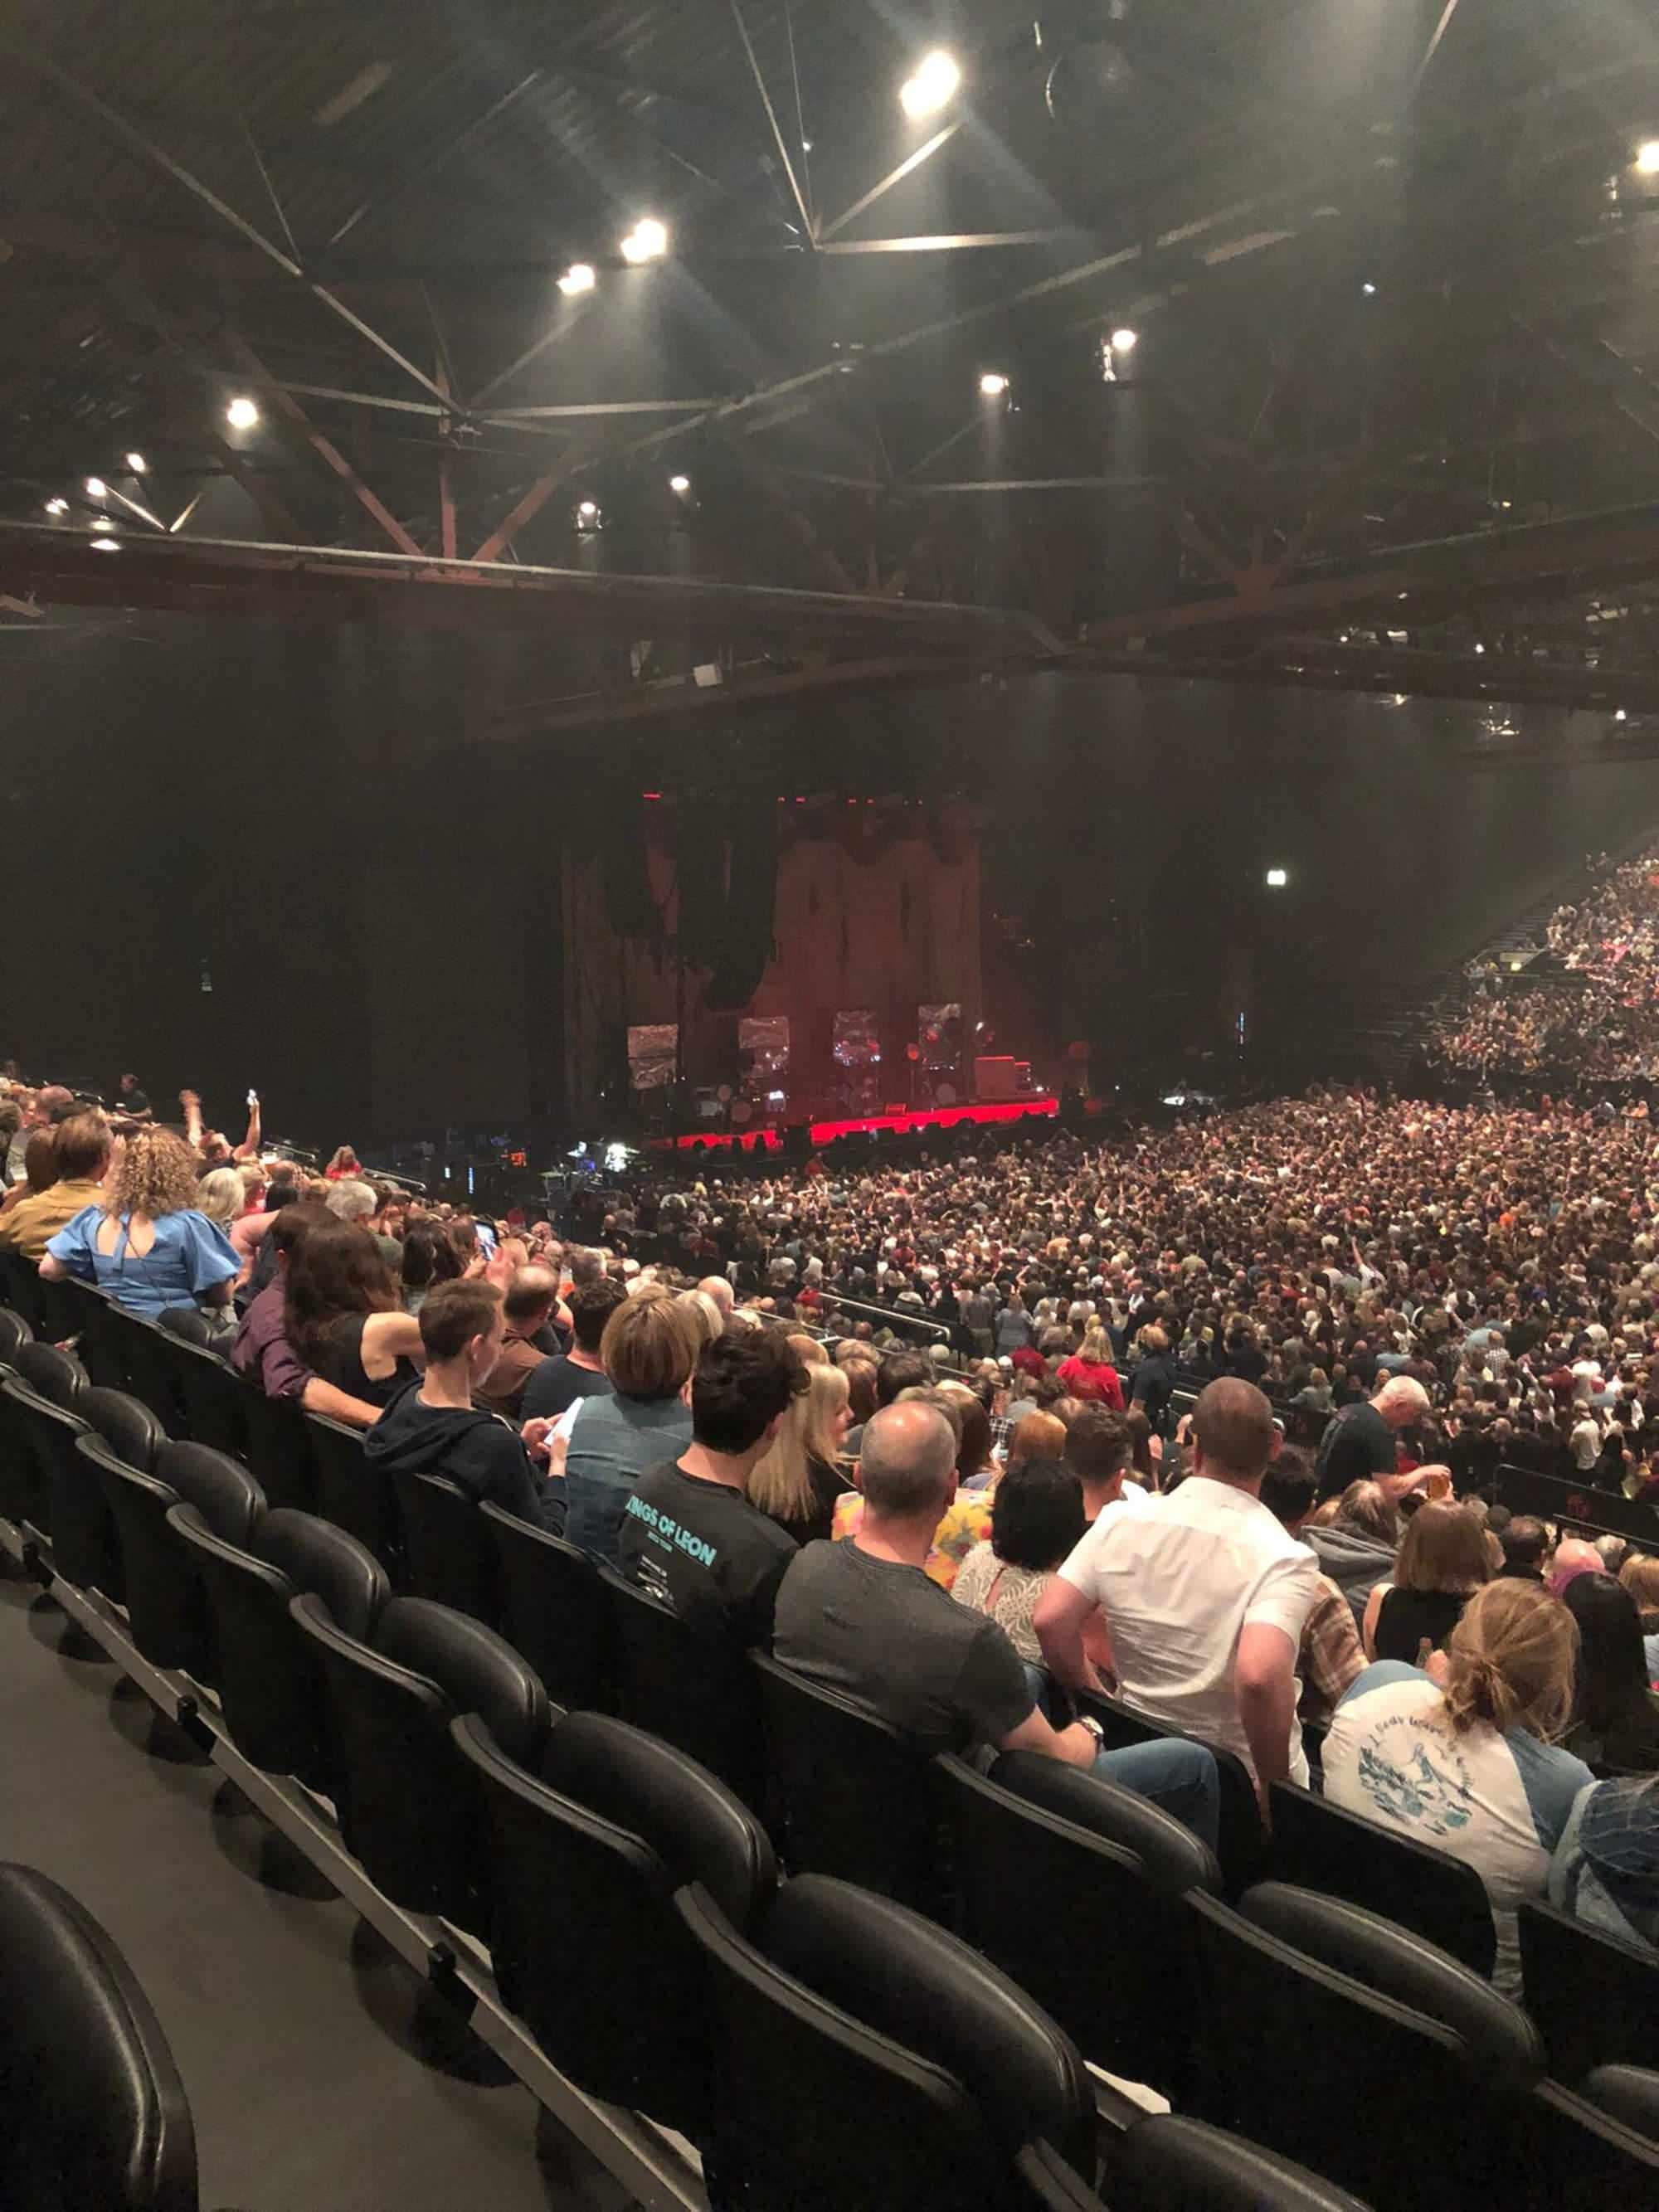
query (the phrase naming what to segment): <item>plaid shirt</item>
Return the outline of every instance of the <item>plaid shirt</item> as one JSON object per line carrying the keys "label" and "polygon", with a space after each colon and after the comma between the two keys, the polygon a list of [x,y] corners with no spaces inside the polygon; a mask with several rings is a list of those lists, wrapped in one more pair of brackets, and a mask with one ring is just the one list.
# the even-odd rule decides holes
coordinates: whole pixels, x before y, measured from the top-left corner
{"label": "plaid shirt", "polygon": [[1338,1703],[1366,1664],[1349,1601],[1337,1584],[1322,1573],[1317,1578],[1317,1595],[1304,1623],[1297,1659],[1297,1673],[1303,1687],[1297,1712],[1303,1723],[1322,1727],[1328,1726]]}

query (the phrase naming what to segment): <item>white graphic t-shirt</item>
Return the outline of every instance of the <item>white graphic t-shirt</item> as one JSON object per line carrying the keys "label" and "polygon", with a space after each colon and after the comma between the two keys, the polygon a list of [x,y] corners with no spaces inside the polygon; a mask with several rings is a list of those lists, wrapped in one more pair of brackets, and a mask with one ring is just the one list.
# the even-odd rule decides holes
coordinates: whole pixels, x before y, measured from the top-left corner
{"label": "white graphic t-shirt", "polygon": [[1385,1825],[1474,1866],[1482,1878],[1492,1908],[1497,1940],[1494,1984],[1506,1995],[1522,1994],[1516,1910],[1522,1899],[1545,1895],[1552,1856],[1578,1794],[1593,1778],[1584,1762],[1516,1729],[1504,1734],[1481,1723],[1461,1734],[1451,1728],[1439,1689],[1426,1674],[1400,1661],[1375,1663],[1358,1676],[1338,1705],[1323,1750],[1325,1795],[1336,1806]]}

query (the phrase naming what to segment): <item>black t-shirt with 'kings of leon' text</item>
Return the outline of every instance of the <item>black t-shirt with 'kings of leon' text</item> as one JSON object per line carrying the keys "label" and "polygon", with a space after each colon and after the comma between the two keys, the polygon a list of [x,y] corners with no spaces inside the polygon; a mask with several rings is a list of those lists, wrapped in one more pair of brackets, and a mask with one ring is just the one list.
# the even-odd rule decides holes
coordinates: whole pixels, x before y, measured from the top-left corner
{"label": "black t-shirt with 'kings of leon' text", "polygon": [[784,1573],[799,1553],[795,1541],[738,1489],[689,1475],[672,1462],[642,1476],[629,1495],[617,1539],[618,1565],[624,1578],[666,1603],[691,1628],[708,1638],[765,1648],[771,1644],[775,1602]]}

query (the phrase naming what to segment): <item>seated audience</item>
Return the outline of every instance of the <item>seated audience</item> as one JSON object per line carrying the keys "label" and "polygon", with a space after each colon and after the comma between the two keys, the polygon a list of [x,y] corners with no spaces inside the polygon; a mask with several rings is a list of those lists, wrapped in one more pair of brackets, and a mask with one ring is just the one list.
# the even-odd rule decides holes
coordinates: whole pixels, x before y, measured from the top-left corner
{"label": "seated audience", "polygon": [[700,1348],[700,1333],[684,1306],[665,1292],[649,1288],[617,1307],[604,1328],[599,1353],[612,1393],[579,1399],[565,1418],[570,1421],[564,1461],[569,1541],[614,1565],[617,1536],[629,1494],[641,1474],[678,1458],[692,1439],[691,1418],[684,1396]]}
{"label": "seated audience", "polygon": [[1477,1516],[1449,1501],[1425,1503],[1407,1523],[1391,1580],[1376,1585],[1367,1603],[1361,1631],[1368,1658],[1418,1662],[1421,1644],[1443,1648],[1471,1594],[1491,1578],[1491,1562],[1484,1528]]}
{"label": "seated audience", "polygon": [[1324,1525],[1307,1527],[1303,1535],[1318,1559],[1322,1571],[1342,1590],[1353,1613],[1356,1630],[1362,1625],[1373,1589],[1391,1579],[1403,1528],[1399,1511],[1376,1481],[1365,1480],[1352,1483],[1341,1495],[1334,1518]]}
{"label": "seated audience", "polygon": [[1132,1449],[1130,1425],[1122,1414],[1098,1406],[1084,1406],[1069,1428],[1063,1431],[1060,1454],[1064,1466],[1079,1482],[1085,1523],[1091,1527],[1156,1509],[1153,1494],[1127,1478]]}
{"label": "seated audience", "polygon": [[1645,1667],[1650,1684],[1659,1687],[1659,1557],[1640,1553],[1632,1554],[1620,1571],[1620,1581],[1631,1593],[1637,1604],[1644,1642]]}
{"label": "seated audience", "polygon": [[410,1225],[401,1245],[398,1266],[401,1301],[407,1313],[417,1315],[427,1294],[440,1282],[460,1279],[461,1263],[450,1238],[438,1227],[425,1224]]}
{"label": "seated audience", "polygon": [[610,1395],[612,1386],[605,1370],[600,1348],[605,1328],[613,1312],[627,1300],[623,1284],[607,1276],[575,1285],[568,1301],[573,1328],[568,1351],[547,1358],[528,1376],[521,1409],[527,1415],[557,1419],[584,1397]]}
{"label": "seated audience", "polygon": [[27,1133],[24,1139],[21,1171],[0,1204],[0,1224],[6,1223],[24,1203],[47,1192],[58,1181],[58,1164],[55,1140],[55,1127],[40,1127]]}
{"label": "seated audience", "polygon": [[295,1353],[309,1369],[355,1400],[385,1407],[416,1377],[422,1350],[418,1320],[403,1311],[396,1284],[366,1229],[331,1215],[329,1222],[313,1226],[289,1255],[285,1277],[285,1334]]}
{"label": "seated audience", "polygon": [[1600,1931],[1659,1955],[1659,1776],[1650,1780],[1607,1780],[1579,1794],[1556,1850],[1548,1878],[1548,1900]]}
{"label": "seated audience", "polygon": [[[1339,1701],[1365,1667],[1366,1661],[1348,1597],[1334,1581],[1322,1572],[1317,1577],[1316,1596],[1304,1624],[1295,1669],[1300,1688],[1297,1711],[1304,1733],[1310,1729],[1326,1729]],[[1289,1534],[1305,1541],[1304,1524],[1316,1501],[1317,1480],[1308,1455],[1293,1447],[1285,1447],[1267,1468],[1261,1480],[1260,1497]]]}
{"label": "seated audience", "polygon": [[161,1128],[143,1128],[131,1134],[98,1200],[87,1205],[49,1241],[40,1270],[48,1280],[73,1276],[94,1282],[118,1303],[148,1318],[198,1302],[206,1310],[228,1304],[241,1263],[226,1236],[197,1210],[197,1164],[184,1140]]}
{"label": "seated audience", "polygon": [[39,1265],[52,1238],[79,1213],[100,1203],[104,1180],[112,1162],[112,1136],[103,1115],[88,1113],[75,1115],[40,1135],[41,1142],[50,1150],[54,1178],[46,1188],[29,1191],[0,1217],[0,1243]]}
{"label": "seated audience", "polygon": [[1516,1909],[1522,1899],[1544,1895],[1552,1859],[1578,1793],[1594,1779],[1585,1763],[1554,1745],[1571,1714],[1577,1629],[1565,1606],[1536,1586],[1503,1577],[1473,1594],[1432,1677],[1399,1660],[1377,1662],[1358,1677],[1338,1707],[1322,1749],[1325,1794],[1331,1802],[1473,1864],[1486,1887],[1498,1938],[1495,1984],[1506,1995],[1519,1996],[1521,1980]]}
{"label": "seated audience", "polygon": [[542,1266],[528,1265],[517,1268],[504,1294],[505,1331],[501,1361],[479,1386],[478,1395],[489,1408],[510,1418],[519,1416],[528,1382],[548,1358],[535,1340],[548,1327],[560,1304],[558,1276]]}
{"label": "seated audience", "polygon": [[1099,1771],[1105,1778],[1159,1801],[1213,1843],[1219,1790],[1213,1760],[1201,1747],[1173,1741],[1103,1751],[1096,1728],[1081,1721],[1056,1732],[1036,1705],[1019,1655],[997,1622],[952,1601],[926,1573],[924,1565],[940,1515],[955,1493],[956,1437],[937,1407],[913,1401],[879,1410],[867,1426],[861,1455],[866,1515],[847,1542],[810,1545],[790,1564],[777,1597],[774,1639],[775,1656],[806,1678],[860,1700],[915,1740],[922,1751],[981,1747],[1027,1750]]}
{"label": "seated audience", "polygon": [[424,1302],[418,1323],[425,1365],[424,1375],[403,1385],[365,1437],[364,1452],[377,1468],[441,1476],[451,1480],[476,1501],[493,1503],[519,1518],[556,1534],[564,1527],[564,1507],[558,1489],[532,1462],[532,1453],[544,1449],[545,1422],[526,1422],[521,1434],[501,1417],[473,1404],[475,1388],[499,1358],[505,1330],[500,1292],[489,1283],[475,1280],[440,1285]]}
{"label": "seated audience", "polygon": [[806,1392],[806,1370],[791,1346],[773,1330],[723,1332],[702,1351],[691,1384],[691,1441],[678,1459],[643,1474],[629,1495],[617,1546],[618,1566],[627,1579],[660,1600],[699,1634],[744,1646],[770,1646],[775,1598],[785,1571],[799,1549],[795,1540],[747,1494],[752,1474]]}
{"label": "seated audience", "polygon": [[[972,1491],[958,1486],[955,1496],[939,1522],[927,1561],[927,1572],[943,1589],[949,1591],[962,1562],[974,1545],[988,1540],[992,1526],[990,1495],[982,1491]],[[960,1459],[964,1422],[960,1394],[929,1385],[902,1389],[893,1403],[923,1402],[934,1406],[950,1425]],[[860,1524],[864,1510],[860,1473],[854,1469],[854,1490],[837,1498],[833,1511],[832,1535],[837,1541],[852,1536]]]}
{"label": "seated audience", "polygon": [[1099,1687],[1085,1655],[1081,1632],[1088,1613],[1098,1606],[1111,1644],[1121,1696],[1150,1717],[1235,1752],[1251,1769],[1263,1799],[1273,1779],[1308,1780],[1296,1711],[1295,1662],[1306,1619],[1317,1595],[1318,1570],[1312,1553],[1289,1536],[1259,1497],[1261,1479],[1278,1443],[1270,1405],[1259,1389],[1236,1376],[1206,1384],[1194,1411],[1191,1473],[1154,1510],[1097,1523],[1083,1539],[1037,1607],[1036,1627],[1049,1672],[1067,1687]]}
{"label": "seated audience", "polygon": [[1632,1592],[1607,1573],[1576,1577],[1565,1589],[1562,1601],[1577,1624],[1579,1636],[1573,1724],[1565,1741],[1567,1748],[1592,1765],[1646,1772],[1659,1770],[1659,1701],[1649,1686],[1639,1612]]}
{"label": "seated audience", "polygon": [[276,1266],[273,1279],[249,1304],[229,1352],[231,1364],[259,1385],[270,1398],[297,1399],[307,1410],[360,1427],[369,1427],[380,1418],[380,1406],[353,1397],[318,1376],[298,1357],[287,1336],[287,1269],[293,1253],[303,1237],[318,1226],[326,1227],[332,1218],[321,1203],[305,1201],[288,1204],[272,1217],[268,1242]]}
{"label": "seated audience", "polygon": [[1562,1596],[1571,1583],[1580,1576],[1601,1576],[1607,1571],[1596,1546],[1583,1539],[1565,1537],[1557,1544],[1548,1563],[1547,1583],[1552,1595]]}
{"label": "seated audience", "polygon": [[1498,1533],[1504,1555],[1503,1577],[1542,1583],[1543,1563],[1547,1547],[1547,1533],[1542,1520],[1525,1515],[1512,1516]]}
{"label": "seated audience", "polygon": [[826,1364],[810,1367],[805,1389],[793,1398],[782,1424],[748,1480],[749,1499],[799,1544],[830,1537],[836,1501],[852,1487],[840,1470],[840,1455],[852,1419],[846,1370]]}
{"label": "seated audience", "polygon": [[1037,1460],[1010,1471],[997,1488],[989,1541],[975,1546],[966,1557],[951,1589],[954,1600],[995,1620],[1034,1674],[1033,1695],[1042,1696],[1043,1661],[1032,1622],[1036,1605],[1058,1567],[1077,1546],[1085,1527],[1081,1486],[1076,1475],[1058,1462]]}

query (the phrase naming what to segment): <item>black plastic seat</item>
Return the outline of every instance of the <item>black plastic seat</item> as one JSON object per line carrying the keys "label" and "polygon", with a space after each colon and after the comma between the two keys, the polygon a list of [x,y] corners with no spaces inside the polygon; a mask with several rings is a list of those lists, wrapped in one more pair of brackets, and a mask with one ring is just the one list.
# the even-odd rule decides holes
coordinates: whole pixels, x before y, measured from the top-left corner
{"label": "black plastic seat", "polygon": [[[1528,2017],[1467,1967],[1405,1930],[1347,1903],[1276,1883],[1248,1892],[1237,1911],[1194,1892],[1185,1905],[1196,1919],[1206,2002],[1200,2021],[1202,2063],[1194,2081],[1194,2115],[1241,2133],[1352,2190],[1382,2212],[1425,2212],[1502,2203],[1512,2149],[1523,2130],[1516,2115],[1544,2075],[1543,2044]],[[1376,2124],[1374,2084],[1383,2078],[1412,2124],[1408,2138]]]}
{"label": "black plastic seat", "polygon": [[73,1355],[42,1341],[21,1345],[9,1363],[11,1372],[3,1387],[7,1409],[4,1455],[0,1457],[0,1513],[15,1522],[28,1522],[43,1534],[51,1534],[51,1501],[59,1454],[74,1450],[74,1440],[84,1426],[77,1408],[88,1387],[85,1370]]}
{"label": "black plastic seat", "polygon": [[104,1929],[65,1891],[34,1869],[9,1863],[0,1869],[0,2085],[3,2085],[3,2119],[0,2123],[0,2192],[9,2212],[67,2212],[70,2207],[100,2212],[196,2212],[198,2198],[195,2136],[185,2093],[161,2026],[121,1954]]}
{"label": "black plastic seat", "polygon": [[71,1280],[40,1278],[33,1262],[21,1257],[20,1266],[31,1270],[34,1277],[30,1310],[37,1337],[49,1344],[62,1345],[76,1337],[82,1325],[82,1306],[75,1293],[76,1286]]}
{"label": "black plastic seat", "polygon": [[501,1625],[495,1588],[495,1554],[490,1534],[480,1519],[477,1502],[448,1478],[399,1471],[392,1479],[401,1528],[408,1591],[465,1613],[494,1627]]}
{"label": "black plastic seat", "polygon": [[1153,2115],[1132,2125],[1109,2160],[1109,2182],[1115,2200],[1141,2212],[1367,2212],[1358,2199],[1301,2166],[1206,2124],[1175,2115]]}
{"label": "black plastic seat", "polygon": [[[1216,1759],[1219,1788],[1218,1853],[1229,1894],[1236,1895],[1261,1876],[1266,1847],[1255,1782],[1243,1761],[1229,1750],[1207,1743]],[[1172,1739],[1202,1742],[1182,1730],[1164,1726],[1117,1699],[1084,1692],[1077,1693],[1074,1703],[1101,1723],[1105,1748],[1113,1749],[1133,1744]]]}
{"label": "black plastic seat", "polygon": [[1553,2077],[1571,2086],[1596,2068],[1613,2064],[1645,2064],[1659,2052],[1659,1959],[1540,1901],[1524,1900],[1517,1914],[1526,2005],[1543,2036]]}
{"label": "black plastic seat", "polygon": [[642,2112],[699,2141],[706,2139],[712,2106],[712,2029],[700,1963],[672,1901],[677,1890],[700,1882],[731,1926],[747,1931],[776,1889],[776,1867],[769,1843],[752,1814],[720,1783],[670,1745],[611,1717],[580,1712],[561,1718],[542,1746],[534,1773],[507,1759],[476,1716],[453,1723],[454,1741],[478,1777],[489,1827],[494,1895],[489,1943],[500,1988],[558,2069],[590,2094]]}
{"label": "black plastic seat", "polygon": [[[1193,1922],[1181,1907],[1181,1893],[1147,1878],[1137,1852],[1110,1838],[1114,1800],[1134,1795],[1076,1770],[1078,1803],[1069,1818],[1045,1810],[948,1754],[937,1762],[935,1776],[946,1819],[960,1932],[1048,2010],[1091,2061],[1115,2075],[1151,2085],[1178,2103],[1185,2098],[1194,2057],[1200,2000]],[[1211,1863],[1202,1886],[1218,1894],[1220,1874],[1205,1844],[1155,1806]],[[999,1761],[1036,1759],[1036,1753],[1012,1753]]]}
{"label": "black plastic seat", "polygon": [[587,1555],[562,1539],[529,1524],[489,1502],[477,1507],[480,1523],[493,1543],[501,1626],[508,1639],[536,1670],[554,1704],[566,1710],[610,1710],[614,1701],[610,1607],[597,1569]]}
{"label": "black plastic seat", "polygon": [[477,1782],[449,1733],[452,1720],[476,1713],[514,1764],[533,1769],[550,1720],[547,1695],[532,1669],[499,1636],[470,1618],[420,1598],[396,1597],[383,1606],[369,1640],[347,1635],[319,1596],[307,1594],[292,1600],[291,1614],[318,1652],[346,1799],[343,1817],[353,1850],[376,1887],[405,1910],[439,1914],[487,1939],[490,1910]]}
{"label": "black plastic seat", "polygon": [[158,1420],[141,1401],[122,1392],[93,1386],[77,1400],[77,1419],[58,1435],[52,1450],[50,1515],[54,1573],[77,1589],[96,1589],[118,1603],[125,1599],[125,1582],[115,1524],[91,1448],[105,1450],[122,1465],[149,1472],[166,1439]]}
{"label": "black plastic seat", "polygon": [[609,1607],[617,1713],[621,1717],[669,1741],[714,1773],[754,1809],[763,1807],[766,1771],[757,1684],[744,1653],[733,1644],[706,1638],[690,1629],[671,1610],[603,1565],[599,1571]]}
{"label": "black plastic seat", "polygon": [[178,1343],[155,1323],[110,1300],[108,1310],[111,1325],[129,1391],[150,1407],[170,1437],[183,1437],[187,1434],[186,1416],[173,1354]]}
{"label": "black plastic seat", "polygon": [[244,1379],[242,1412],[249,1462],[273,1510],[277,1506],[311,1512],[317,1508],[317,1481],[307,1419],[297,1399],[270,1398],[258,1382]]}
{"label": "black plastic seat", "polygon": [[911,1738],[850,1696],[809,1681],[767,1654],[750,1655],[759,1686],[769,1776],[781,1800],[786,1862],[792,1872],[833,1875],[938,1917],[945,1902],[939,1878],[939,1820],[929,1759]]}
{"label": "black plastic seat", "polygon": [[213,1335],[204,1317],[194,1308],[168,1310],[159,1317],[158,1330],[165,1343],[161,1356],[171,1365],[174,1395],[183,1410],[185,1431],[191,1439],[240,1459],[248,1457],[244,1408],[246,1393],[240,1380],[216,1351],[210,1349]]}
{"label": "black plastic seat", "polygon": [[754,1942],[734,1932],[701,1887],[681,1893],[678,1905],[705,1958],[716,2022],[711,2138],[719,2185],[730,2202],[816,2212],[866,2204],[891,2212],[1001,2212],[1016,2201],[1015,2160],[1028,2141],[1048,2141],[1079,2174],[1093,2172],[1093,2094],[1075,2047],[1028,1996],[966,1946],[902,1905],[829,1878],[808,1874],[783,1885]]}
{"label": "black plastic seat", "polygon": [[335,1800],[343,1814],[339,1765],[325,1722],[324,1689],[317,1649],[292,1618],[291,1602],[298,1595],[318,1597],[341,1631],[361,1642],[369,1642],[392,1590],[383,1568],[368,1551],[333,1524],[290,1509],[271,1509],[256,1522],[246,1548],[225,1541],[213,1532],[194,1504],[182,1502],[168,1509],[167,1523],[191,1553],[205,1594],[217,1650],[220,1700],[230,1741],[251,1764],[270,1773],[292,1775]]}
{"label": "black plastic seat", "polygon": [[153,1474],[127,1467],[106,1450],[93,1452],[118,1533],[128,1619],[134,1643],[142,1656],[158,1668],[183,1669],[211,1684],[216,1674],[216,1661],[203,1589],[191,1555],[167,1521],[169,1509],[183,1501],[195,1506],[207,1527],[223,1541],[245,1550],[266,1504],[258,1483],[241,1463],[192,1442],[168,1442],[158,1450]]}
{"label": "black plastic seat", "polygon": [[1275,1880],[1346,1899],[1412,1930],[1488,1978],[1496,1957],[1496,1936],[1485,1886],[1474,1867],[1368,1818],[1346,1811],[1299,1787],[1276,1782],[1271,1789],[1273,1822],[1272,1865]]}
{"label": "black plastic seat", "polygon": [[94,1387],[128,1391],[129,1381],[121,1346],[119,1321],[112,1310],[113,1302],[93,1284],[71,1277],[58,1285],[74,1316],[77,1352]]}
{"label": "black plastic seat", "polygon": [[32,1334],[38,1334],[40,1316],[39,1273],[33,1263],[6,1244],[0,1244],[0,1298],[27,1323]]}
{"label": "black plastic seat", "polygon": [[21,1346],[33,1340],[33,1331],[21,1313],[9,1305],[0,1305],[0,1362],[11,1363],[15,1353]]}
{"label": "black plastic seat", "polygon": [[399,1588],[403,1587],[402,1542],[395,1490],[390,1474],[369,1461],[364,1454],[362,1431],[331,1419],[307,1413],[302,1417],[315,1482],[315,1512],[346,1530],[380,1559]]}
{"label": "black plastic seat", "polygon": [[1620,2063],[1597,2067],[1583,2083],[1583,2095],[1597,2109],[1650,2142],[1659,2144],[1659,2071],[1633,2064]]}

